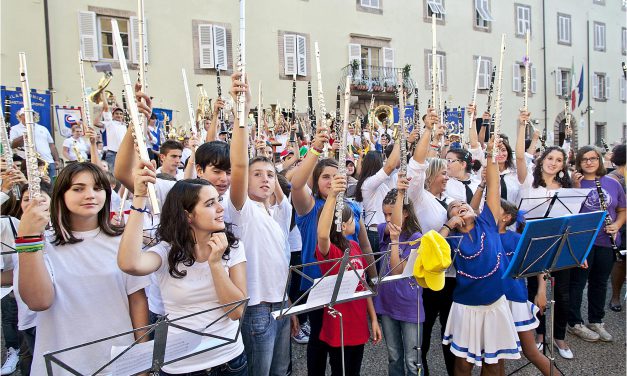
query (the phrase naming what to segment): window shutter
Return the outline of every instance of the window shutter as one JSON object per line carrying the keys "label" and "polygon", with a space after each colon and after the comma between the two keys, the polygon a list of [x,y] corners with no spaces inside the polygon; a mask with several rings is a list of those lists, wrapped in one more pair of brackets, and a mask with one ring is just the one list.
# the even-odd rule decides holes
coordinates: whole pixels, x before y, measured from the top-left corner
{"label": "window shutter", "polygon": [[610,80],[609,76],[605,76],[604,78],[605,82],[605,88],[604,99],[606,99],[606,100],[610,98]]}
{"label": "window shutter", "polygon": [[598,99],[599,99],[599,76],[596,74],[594,74],[593,79],[593,98]]}
{"label": "window shutter", "polygon": [[210,24],[199,24],[198,27],[199,51],[199,57],[200,59],[199,64],[200,68],[205,69],[214,68],[214,57],[213,34],[213,26]]}
{"label": "window shutter", "polygon": [[350,43],[348,47],[349,51],[349,65],[353,66],[352,65],[352,62],[356,60],[357,61],[359,66],[358,70],[353,78],[361,78],[361,72],[362,68],[361,63],[361,45],[359,44],[354,44]]}
{"label": "window shutter", "polygon": [[215,61],[215,65],[216,69],[226,70],[228,65],[227,44],[226,36],[227,36],[225,27],[214,25],[213,28],[213,44]]}
{"label": "window shutter", "polygon": [[[480,63],[479,70],[479,76],[478,89],[489,89],[490,77],[490,61],[488,60],[484,60],[482,59]],[[476,68],[476,64],[475,62],[475,66]]]}
{"label": "window shutter", "polygon": [[80,46],[83,58],[86,61],[98,61],[99,54],[98,51],[97,32],[96,17],[96,13],[91,11],[79,11],[78,19],[79,25]]}
{"label": "window shutter", "polygon": [[556,82],[555,80],[556,85],[555,89],[556,93],[557,96],[561,96],[563,95],[562,80],[562,72],[559,68],[557,69],[556,70],[555,76]]}
{"label": "window shutter", "polygon": [[284,74],[290,76],[296,73],[296,35],[290,34],[286,34],[284,37]]}
{"label": "window shutter", "polygon": [[307,76],[307,62],[306,55],[307,57],[306,50],[306,39],[304,36],[296,35],[297,41],[297,74],[300,76]]}
{"label": "window shutter", "polygon": [[132,63],[137,64],[139,63],[140,46],[139,45],[139,25],[138,18],[132,15],[129,20],[130,28],[130,47],[131,59]]}
{"label": "window shutter", "polygon": [[514,63],[513,66],[513,86],[512,90],[515,92],[520,92],[521,90],[521,81],[520,66],[518,63]]}
{"label": "window shutter", "polygon": [[531,83],[530,88],[531,93],[536,93],[537,91],[537,69],[536,67],[532,65],[530,71],[531,80],[530,78]]}

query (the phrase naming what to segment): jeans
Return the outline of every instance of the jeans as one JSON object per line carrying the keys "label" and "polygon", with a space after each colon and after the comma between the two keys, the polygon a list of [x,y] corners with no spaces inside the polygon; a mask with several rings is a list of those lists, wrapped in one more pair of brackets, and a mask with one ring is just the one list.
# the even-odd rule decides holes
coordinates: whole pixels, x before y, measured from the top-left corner
{"label": "jeans", "polygon": [[[439,321],[441,325],[441,339],[443,335],[446,325],[453,300],[453,294],[456,284],[456,279],[448,276],[445,280],[444,288],[440,291],[435,291],[428,289],[423,289],[423,305],[425,313],[425,320],[423,326],[423,334],[421,340],[422,344],[421,348],[422,362],[425,376],[429,376],[429,371],[427,361],[427,355],[430,348],[430,344],[432,331],[435,321],[439,314]],[[450,345],[442,345],[443,356],[448,375],[452,376],[454,372],[455,357],[450,350]]]}
{"label": "jeans", "polygon": [[36,335],[36,327],[32,327],[20,332],[23,340],[22,345],[20,352],[20,360],[19,367],[21,374],[25,376],[30,374],[32,360],[32,356],[34,352],[35,339]]}
{"label": "jeans", "polygon": [[316,376],[325,375],[326,370],[327,358],[329,351],[328,345],[319,339],[320,332],[321,332],[324,310],[319,308],[318,310],[310,311],[308,314],[311,330],[308,344],[307,345],[307,372],[308,376]]}
{"label": "jeans", "polygon": [[53,181],[54,183],[54,178],[57,176],[56,165],[55,163],[49,163],[48,168],[48,175],[50,178],[52,183]]}
{"label": "jeans", "polygon": [[578,268],[571,269],[570,280],[570,299],[568,321],[569,325],[584,324],[581,313],[581,307],[583,292],[587,281],[588,285],[588,321],[591,323],[602,323],[605,313],[605,302],[607,291],[608,280],[615,260],[615,255],[612,249],[594,245],[590,253],[587,258],[588,265],[588,269]]}
{"label": "jeans", "polygon": [[115,161],[117,154],[117,152],[109,151],[107,151],[104,158],[107,163],[109,167],[109,171],[113,172],[114,171],[114,167]]}
{"label": "jeans", "polygon": [[0,303],[1,304],[2,322],[1,320],[3,334],[6,348],[12,348],[16,350],[20,350],[20,340],[18,334],[18,313],[17,304],[13,292],[3,297]]}
{"label": "jeans", "polygon": [[247,308],[242,321],[242,337],[248,362],[248,374],[252,376],[279,375],[283,376],[287,374],[289,367],[291,350],[290,335],[290,318],[284,318],[276,321],[272,316],[271,312],[282,308],[283,303],[261,303]]}
{"label": "jeans", "polygon": [[[381,324],[388,352],[388,376],[413,376],[417,375],[417,358],[418,332],[419,324],[402,321],[394,319],[386,315],[381,315]],[[420,333],[422,336],[422,329]]]}
{"label": "jeans", "polygon": [[245,376],[247,373],[247,360],[245,351],[238,356],[231,360],[221,365],[212,368],[208,370],[197,371],[181,374],[169,374],[163,371],[159,371],[161,376]]}
{"label": "jeans", "polygon": [[[561,340],[565,339],[567,320],[568,322],[569,304],[570,276],[571,270],[567,269],[550,273],[554,280],[554,284],[552,288],[552,297],[555,302],[554,312],[548,314],[554,314],[554,339]],[[528,290],[528,299],[533,302],[538,289],[537,275],[527,278]],[[546,335],[546,315],[539,315],[540,324],[536,329],[536,333],[542,335]],[[547,295],[547,301],[549,301],[550,296]]]}
{"label": "jeans", "polygon": [[[344,368],[346,376],[359,376],[363,357],[364,345],[359,345],[355,346],[344,346],[344,360],[345,366]],[[328,346],[330,366],[331,368],[331,376],[343,376],[342,367],[342,356],[340,347],[332,347]],[[325,373],[319,374],[324,375]]]}

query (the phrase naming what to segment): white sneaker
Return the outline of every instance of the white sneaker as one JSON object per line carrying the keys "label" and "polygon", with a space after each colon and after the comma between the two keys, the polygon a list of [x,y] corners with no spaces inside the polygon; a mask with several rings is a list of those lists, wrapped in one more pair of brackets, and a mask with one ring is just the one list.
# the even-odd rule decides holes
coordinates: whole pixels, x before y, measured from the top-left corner
{"label": "white sneaker", "polygon": [[587,328],[596,333],[599,337],[601,341],[609,342],[613,341],[613,338],[611,334],[605,330],[604,325],[603,323],[591,323],[586,325]]}
{"label": "white sneaker", "polygon": [[5,361],[0,370],[0,375],[9,375],[15,372],[19,361],[19,350],[12,348],[7,348],[7,357]]}
{"label": "white sneaker", "polygon": [[584,340],[590,342],[594,342],[599,340],[600,336],[596,332],[589,329],[585,326],[581,324],[577,324],[573,326],[568,325],[567,328],[568,332],[575,335]]}
{"label": "white sneaker", "polygon": [[572,352],[570,348],[562,349],[555,343],[554,345],[555,349],[557,349],[560,356],[565,359],[572,359],[574,358],[574,354]]}
{"label": "white sneaker", "polygon": [[539,352],[542,352],[544,348],[544,344],[542,342],[538,343],[536,341],[536,346]]}

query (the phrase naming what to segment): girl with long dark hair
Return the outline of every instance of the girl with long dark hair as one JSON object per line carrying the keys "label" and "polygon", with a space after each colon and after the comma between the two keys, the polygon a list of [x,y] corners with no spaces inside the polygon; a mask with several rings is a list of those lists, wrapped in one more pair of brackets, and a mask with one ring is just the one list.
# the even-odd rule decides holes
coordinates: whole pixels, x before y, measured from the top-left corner
{"label": "girl with long dark hair", "polygon": [[[111,189],[107,178],[101,168],[89,162],[67,165],[57,177],[52,196],[50,209],[42,197],[34,198],[23,212],[16,241],[19,258],[18,282],[20,295],[31,310],[37,311],[37,333],[33,361],[32,374],[45,374],[44,353],[66,348],[145,326],[149,319],[144,289],[149,283],[148,278],[138,278],[127,275],[118,268],[116,261],[122,229],[110,223],[110,209]],[[109,361],[111,346],[128,346],[143,333],[135,332],[135,336],[130,334],[57,355],[62,360],[82,374],[90,374]],[[48,222],[52,221],[52,232],[42,235]],[[54,374],[64,374],[60,367],[53,365]]]}

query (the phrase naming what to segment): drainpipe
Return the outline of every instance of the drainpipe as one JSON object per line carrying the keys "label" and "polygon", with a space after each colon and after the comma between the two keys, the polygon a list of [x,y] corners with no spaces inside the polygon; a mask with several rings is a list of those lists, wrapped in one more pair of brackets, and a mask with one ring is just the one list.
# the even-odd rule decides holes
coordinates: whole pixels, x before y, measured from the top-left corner
{"label": "drainpipe", "polygon": [[[53,97],[54,93],[53,88],[52,72],[51,61],[51,50],[49,20],[48,4],[48,0],[43,0],[44,8],[44,15],[45,37],[46,44],[47,64],[47,71],[48,85],[48,89],[50,93],[51,103],[51,107],[54,102]],[[51,127],[53,131],[52,133],[53,141],[55,137],[54,126],[54,116],[51,116]]]}

